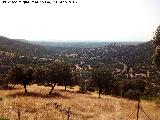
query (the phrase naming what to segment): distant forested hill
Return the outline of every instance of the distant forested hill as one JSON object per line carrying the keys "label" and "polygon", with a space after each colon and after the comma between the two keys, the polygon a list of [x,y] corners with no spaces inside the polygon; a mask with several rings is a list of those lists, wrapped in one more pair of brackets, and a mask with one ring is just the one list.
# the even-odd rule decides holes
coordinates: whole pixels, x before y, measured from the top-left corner
{"label": "distant forested hill", "polygon": [[[136,45],[111,45],[98,49],[100,50],[95,50],[96,55],[95,56],[99,54],[103,61],[107,62],[108,63],[115,61],[119,61],[126,64],[130,66],[144,66],[151,65],[152,63],[152,57],[154,49],[153,47],[153,43],[151,41],[149,42],[143,43]],[[98,51],[99,53],[96,52]]]}
{"label": "distant forested hill", "polygon": [[88,64],[92,64],[90,65],[100,62],[108,64],[112,64],[116,62],[114,61],[118,61],[126,64],[130,66],[146,66],[151,65],[152,61],[152,57],[154,49],[153,47],[153,43],[150,41],[148,42],[143,43],[137,42],[120,42],[116,43],[112,42],[67,42],[56,42],[38,42],[35,44],[39,44],[43,46],[44,46],[53,51],[56,51],[56,53],[60,54],[63,56],[65,56],[65,54],[78,54],[75,58],[70,60],[73,60],[69,62],[73,62],[77,64],[81,62],[81,61],[85,61],[87,65]]}
{"label": "distant forested hill", "polygon": [[6,51],[10,52],[15,53],[18,55],[33,56],[45,56],[49,54],[52,54],[52,52],[50,52],[47,48],[37,45],[33,45],[24,41],[25,42],[23,42],[19,40],[6,38],[7,37],[0,36],[0,51]]}
{"label": "distant forested hill", "polygon": [[[96,63],[103,62],[101,63],[111,64],[115,63],[117,61],[123,63],[128,65],[126,66],[146,66],[151,65],[153,52],[154,50],[152,41],[144,43],[137,44],[139,43],[108,43],[104,42],[100,43],[99,42],[95,42],[87,43],[89,42],[73,43],[62,43],[57,45],[53,45],[53,43],[48,46],[50,44],[40,44],[44,46],[36,45],[32,45],[35,43],[23,40],[19,40],[11,39],[4,37],[0,36],[0,51],[7,51],[10,53],[15,53],[19,56],[22,55],[30,57],[36,56],[37,57],[52,56],[57,55],[61,58],[66,60],[70,62],[74,62],[74,64],[78,64],[82,61],[84,61],[86,65],[91,64],[89,65],[93,65]],[[69,58],[65,56],[68,54],[76,54],[78,55],[73,58]]]}
{"label": "distant forested hill", "polygon": [[106,47],[108,48],[110,52],[109,52],[105,55],[108,60],[112,59],[117,60],[124,63],[128,65],[135,66],[142,66],[151,65],[152,61],[152,57],[154,49],[153,46],[153,44],[150,40],[149,42],[143,43],[136,45],[130,45],[124,46],[126,45],[118,46],[113,46],[113,45]]}
{"label": "distant forested hill", "polygon": [[[77,54],[77,55],[73,57],[75,58],[69,57],[70,62],[75,62],[73,63],[79,64],[83,61],[88,65],[95,65],[96,63],[100,63],[113,64],[119,62],[126,64],[128,65],[126,66],[150,66],[152,63],[152,57],[154,49],[153,47],[153,43],[151,41],[149,42],[143,43],[136,45],[132,45],[115,43],[109,44],[105,46],[92,48],[81,48],[77,49],[75,48],[71,48],[63,52],[60,53],[64,54],[61,56],[65,56],[65,54],[70,55]],[[61,51],[65,50],[62,47]]]}

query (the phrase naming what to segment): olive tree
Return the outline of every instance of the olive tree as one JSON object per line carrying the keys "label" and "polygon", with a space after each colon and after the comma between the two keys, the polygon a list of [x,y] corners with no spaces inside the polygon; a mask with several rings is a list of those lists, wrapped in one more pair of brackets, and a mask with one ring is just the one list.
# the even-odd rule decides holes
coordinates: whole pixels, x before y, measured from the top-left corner
{"label": "olive tree", "polygon": [[51,89],[49,93],[51,95],[52,92],[56,85],[57,84],[59,83],[62,77],[61,74],[61,63],[57,62],[52,63],[54,64],[48,65],[46,71],[47,69],[47,74],[46,72],[47,76],[46,80],[45,80],[47,84],[51,85],[52,88]]}
{"label": "olive tree", "polygon": [[61,68],[61,81],[59,81],[61,84],[62,82],[65,87],[65,92],[67,87],[67,86],[73,84],[73,82],[71,70],[69,65],[65,64],[63,64]]}
{"label": "olive tree", "polygon": [[100,99],[100,94],[101,94],[103,89],[105,89],[105,91],[106,91],[110,90],[111,82],[113,79],[113,75],[112,74],[107,68],[103,67],[98,67],[100,68],[94,68],[92,71],[92,82],[95,84],[93,85],[99,89],[99,97]]}
{"label": "olive tree", "polygon": [[8,79],[10,83],[15,85],[18,84],[22,84],[24,86],[25,92],[26,94],[27,92],[27,86],[30,82],[31,84],[33,80],[33,76],[34,70],[30,67],[26,69],[25,68],[23,65],[17,65],[13,67],[12,67],[8,73],[7,78]]}

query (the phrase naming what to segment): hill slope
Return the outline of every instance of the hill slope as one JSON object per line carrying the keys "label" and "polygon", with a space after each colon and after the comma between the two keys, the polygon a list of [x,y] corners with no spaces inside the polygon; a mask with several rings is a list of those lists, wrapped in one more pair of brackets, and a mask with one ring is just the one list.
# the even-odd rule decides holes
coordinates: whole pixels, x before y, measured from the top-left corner
{"label": "hill slope", "polygon": [[[103,96],[102,98],[98,99],[96,93],[84,94],[77,93],[77,88],[72,89],[66,88],[70,91],[63,91],[59,89],[65,89],[57,85],[55,88],[52,95],[47,95],[50,88],[41,86],[31,85],[33,86],[28,86],[29,94],[25,96],[23,88],[17,85],[15,90],[9,91],[0,90],[0,94],[3,99],[0,103],[0,116],[2,116],[6,118],[10,118],[12,120],[16,120],[17,118],[17,111],[19,107],[21,116],[20,114],[22,120],[65,120],[67,119],[67,115],[65,114],[68,109],[68,107],[70,107],[70,111],[74,114],[70,115],[70,120],[128,120],[126,119],[134,120],[136,119],[136,115],[137,109],[136,110],[137,102],[135,101],[119,98],[117,98],[109,96]],[[159,120],[160,116],[159,111],[160,113],[160,107],[152,101],[147,102],[147,101],[142,100],[141,102],[141,106],[142,108],[152,120]],[[144,113],[140,110],[139,116],[139,120],[147,120],[147,118]],[[59,104],[56,106],[54,105]],[[130,114],[133,113],[132,115]],[[131,115],[130,117],[128,116]]]}
{"label": "hill slope", "polygon": [[152,42],[151,41],[149,42],[143,43],[136,45],[119,46],[109,46],[106,48],[110,50],[109,51],[105,56],[107,57],[105,57],[107,61],[110,61],[112,58],[112,60],[116,60],[126,64],[130,66],[144,66],[151,65],[152,61],[152,56],[154,51]]}
{"label": "hill slope", "polygon": [[91,48],[75,49],[71,49],[63,52],[63,53],[65,57],[65,54],[73,55],[75,54],[77,55],[71,58],[73,58],[72,60],[78,64],[82,64],[79,62],[84,61],[85,63],[85,64],[95,65],[95,64],[100,62],[108,64],[113,64],[116,62],[120,62],[126,64],[128,65],[126,66],[150,66],[152,63],[152,57],[154,50],[152,42],[151,41],[149,42],[143,43],[136,45],[122,45],[117,43],[108,45],[101,47]]}
{"label": "hill slope", "polygon": [[7,37],[0,36],[0,51],[6,51],[10,52],[15,53],[18,55],[33,56],[46,56],[47,54],[51,54],[51,53],[47,48],[39,46],[40,45],[33,45],[29,43],[25,42],[21,42],[20,40],[5,38]]}

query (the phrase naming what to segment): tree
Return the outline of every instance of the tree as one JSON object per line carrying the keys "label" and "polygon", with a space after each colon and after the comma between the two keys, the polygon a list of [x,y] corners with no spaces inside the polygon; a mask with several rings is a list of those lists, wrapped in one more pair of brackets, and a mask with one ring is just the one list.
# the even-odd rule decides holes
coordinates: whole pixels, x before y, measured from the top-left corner
{"label": "tree", "polygon": [[6,75],[4,74],[0,74],[0,89],[3,88],[8,88],[8,81],[6,79]]}
{"label": "tree", "polygon": [[79,70],[76,70],[72,71],[72,78],[73,82],[72,80],[73,83],[70,85],[79,85],[79,83],[81,80],[80,71]]}
{"label": "tree", "polygon": [[44,82],[47,80],[45,80],[47,76],[46,73],[47,73],[45,68],[41,67],[39,68],[37,68],[34,73],[35,80],[35,84],[36,83],[41,85],[46,83]]}
{"label": "tree", "polygon": [[151,73],[153,74],[147,82],[147,92],[149,96],[156,96],[158,95],[159,97],[160,93],[159,95],[160,91],[159,93],[160,86],[159,88],[160,84],[159,78],[160,76],[160,25],[159,25],[156,30],[155,33],[154,37],[153,38],[153,42],[155,46],[155,48],[156,48],[152,57],[153,58],[152,60],[154,61],[152,61],[155,66],[154,69],[155,70]]}
{"label": "tree", "polygon": [[95,91],[95,88],[93,82],[91,81],[92,77],[92,71],[90,70],[81,70],[79,74],[79,81],[77,78],[78,81],[79,89],[81,93],[86,93],[88,91],[93,91],[91,92]]}
{"label": "tree", "polygon": [[156,48],[155,52],[153,56],[153,62],[156,66],[158,69],[160,66],[160,24],[157,28],[157,29],[153,38],[153,43],[155,44]]}
{"label": "tree", "polygon": [[31,67],[30,67],[26,69],[24,73],[25,80],[24,78],[23,83],[23,84],[25,88],[25,89],[27,93],[26,85],[28,85],[28,84],[33,82],[34,78],[34,69]]}
{"label": "tree", "polygon": [[126,79],[127,80],[123,80],[123,87],[122,85],[123,96],[127,97],[131,99],[139,99],[142,94],[143,96],[143,94],[145,90],[145,83],[144,79],[134,79],[130,80]]}
{"label": "tree", "polygon": [[18,84],[22,84],[24,86],[25,92],[26,93],[27,93],[27,89],[26,87],[30,82],[31,84],[34,78],[33,74],[34,72],[34,70],[30,67],[26,69],[25,70],[24,66],[20,65],[17,65],[12,68],[11,69],[8,74],[7,76],[7,80],[8,79],[10,83],[15,85]]}
{"label": "tree", "polygon": [[95,87],[98,87],[99,91],[99,97],[100,99],[100,94],[101,94],[103,89],[105,89],[105,91],[108,91],[110,88],[111,82],[113,79],[112,73],[107,69],[105,67],[99,66],[101,67],[95,68],[93,69],[92,74],[92,82],[93,82]]}
{"label": "tree", "polygon": [[71,85],[73,81],[72,82],[73,79],[72,78],[71,69],[70,71],[70,66],[66,64],[63,64],[61,68],[61,79],[60,83],[62,80],[64,87],[65,85],[65,92],[66,90],[67,85]]}
{"label": "tree", "polygon": [[25,79],[24,67],[20,65],[17,65],[12,68],[11,69],[8,74],[7,77],[7,78],[10,82],[12,84],[23,84],[25,91],[25,93],[27,93],[26,84],[27,86],[27,81]]}
{"label": "tree", "polygon": [[46,84],[50,84],[52,88],[51,89],[49,93],[50,96],[52,92],[57,83],[59,83],[62,77],[61,74],[62,76],[61,71],[61,63],[57,62],[55,62],[52,64],[47,66],[47,77],[45,81],[48,83]]}
{"label": "tree", "polygon": [[157,28],[156,32],[155,30],[155,36],[154,34],[153,40],[154,44],[158,46],[159,44],[160,46],[160,24]]}

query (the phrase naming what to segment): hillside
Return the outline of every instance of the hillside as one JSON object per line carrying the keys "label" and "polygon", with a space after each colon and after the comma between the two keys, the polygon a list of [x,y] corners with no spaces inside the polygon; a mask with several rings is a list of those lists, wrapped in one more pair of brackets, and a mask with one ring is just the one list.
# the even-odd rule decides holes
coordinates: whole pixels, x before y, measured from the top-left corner
{"label": "hillside", "polygon": [[29,43],[26,42],[22,42],[22,40],[11,39],[1,36],[0,37],[0,51],[6,51],[11,53],[15,53],[17,55],[32,56],[46,56],[47,54],[51,54],[51,53],[47,48],[37,45],[33,45]]}
{"label": "hillside", "polygon": [[[152,63],[152,56],[154,51],[152,42],[151,41],[149,42],[143,43],[136,45],[124,45],[116,43],[105,45],[103,47],[87,48],[72,48],[68,49],[62,48],[61,51],[61,56],[66,57],[66,59],[73,63],[78,64],[82,66],[91,65],[91,66],[94,65],[99,62],[107,64],[114,64],[120,62],[127,65],[128,66],[150,66]],[[82,63],[83,60],[83,65]]]}
{"label": "hillside", "polygon": [[[28,41],[24,40],[19,40],[11,39],[4,37],[0,36],[0,60],[2,65],[7,65],[20,64],[34,64],[41,63],[41,64],[52,61],[58,59],[65,62],[71,63],[73,67],[79,65],[77,66],[81,66],[78,68],[88,68],[88,65],[92,67],[98,63],[112,64],[117,65],[123,67],[122,65],[126,64],[129,67],[150,67],[152,64],[152,57],[154,50],[153,45],[151,41],[144,43],[139,44],[133,43],[110,43],[100,42],[102,43],[96,42],[92,42],[88,44],[88,42],[84,42],[78,44],[79,43],[63,43],[53,46],[53,43],[51,43],[51,46],[47,46],[50,43],[46,42],[48,44],[43,46],[38,45],[34,45],[34,41],[32,44]],[[85,46],[82,48],[83,44]],[[0,67],[4,68],[4,66]],[[121,63],[123,64],[118,64]]]}
{"label": "hillside", "polygon": [[109,62],[111,60],[119,61],[128,65],[129,66],[150,66],[152,62],[152,58],[153,52],[154,51],[152,42],[151,41],[149,42],[143,43],[136,45],[130,45],[124,46],[126,45],[118,46],[115,45],[107,46],[104,50],[109,52],[104,53],[103,57],[104,56],[105,56],[104,60]]}
{"label": "hillside", "polygon": [[[24,92],[22,87],[21,86],[17,86],[14,90],[11,91],[7,90],[0,90],[0,97],[4,100],[0,101],[0,116],[5,118],[9,118],[12,120],[16,120],[18,117],[18,108],[20,112],[20,118],[23,120],[67,120],[67,116],[66,112],[67,112],[69,107],[72,114],[71,113],[70,118],[69,120],[125,120],[129,119],[130,120],[134,120],[136,119],[137,105],[137,101],[127,100],[129,99],[117,98],[109,96],[103,96],[101,99],[97,98],[97,94],[96,93],[92,93],[84,94],[77,93],[78,89],[77,86],[73,89],[66,88],[69,90],[66,92],[61,90],[65,88],[63,88],[59,86],[55,89],[52,95],[47,95],[50,88],[41,86],[40,86],[33,85],[28,87],[29,92],[27,96],[22,93]],[[142,108],[152,120],[159,120],[160,116],[160,109],[158,105],[153,101],[148,101],[142,100],[141,102],[141,106]],[[140,110],[139,116],[139,120],[148,120],[144,113]]]}

